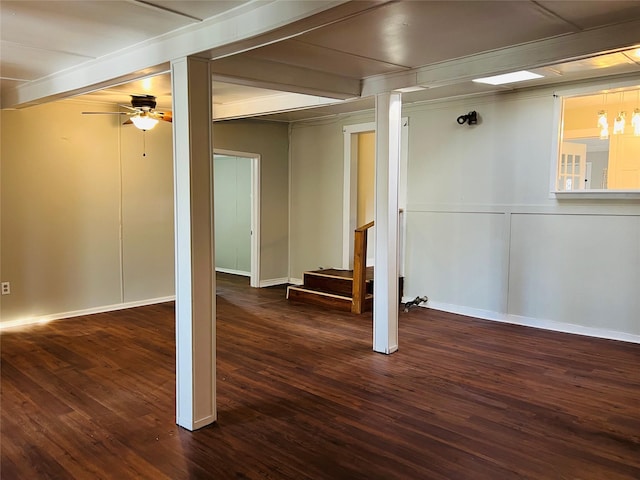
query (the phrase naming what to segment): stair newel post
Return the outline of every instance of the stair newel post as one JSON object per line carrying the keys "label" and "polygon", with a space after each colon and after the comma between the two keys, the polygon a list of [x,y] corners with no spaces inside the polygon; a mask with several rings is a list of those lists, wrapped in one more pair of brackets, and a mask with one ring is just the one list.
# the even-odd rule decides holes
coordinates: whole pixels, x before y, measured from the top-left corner
{"label": "stair newel post", "polygon": [[366,268],[367,246],[367,237],[368,229],[373,226],[373,222],[370,223],[356,229],[354,233],[354,256],[352,298],[352,313],[361,314],[363,311],[366,294]]}

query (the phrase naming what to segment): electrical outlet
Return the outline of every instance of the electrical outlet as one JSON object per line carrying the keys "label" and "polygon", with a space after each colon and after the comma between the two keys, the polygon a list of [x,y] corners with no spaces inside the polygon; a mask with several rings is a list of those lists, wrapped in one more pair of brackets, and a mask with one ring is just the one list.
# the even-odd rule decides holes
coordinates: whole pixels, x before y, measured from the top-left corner
{"label": "electrical outlet", "polygon": [[10,294],[10,282],[3,282],[0,284],[1,286],[1,293],[2,295],[6,295]]}

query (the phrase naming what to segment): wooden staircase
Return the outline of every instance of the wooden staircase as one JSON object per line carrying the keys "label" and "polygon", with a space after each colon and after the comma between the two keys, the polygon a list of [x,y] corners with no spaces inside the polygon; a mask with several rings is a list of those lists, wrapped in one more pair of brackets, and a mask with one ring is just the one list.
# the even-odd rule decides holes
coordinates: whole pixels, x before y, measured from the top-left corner
{"label": "wooden staircase", "polygon": [[[327,269],[303,272],[303,286],[288,286],[286,299],[314,304],[337,310],[346,311],[358,314],[373,310],[373,283],[374,271],[373,267],[366,267],[367,237],[368,230],[375,224],[371,222],[356,229],[354,233],[354,270]],[[403,278],[399,278],[399,300],[403,294]]]}
{"label": "wooden staircase", "polygon": [[[303,286],[288,286],[286,299],[323,306],[336,310],[345,311],[353,311],[353,270],[324,269],[313,271],[303,272]],[[371,311],[373,304],[373,267],[367,267],[365,274],[365,293],[361,311]]]}

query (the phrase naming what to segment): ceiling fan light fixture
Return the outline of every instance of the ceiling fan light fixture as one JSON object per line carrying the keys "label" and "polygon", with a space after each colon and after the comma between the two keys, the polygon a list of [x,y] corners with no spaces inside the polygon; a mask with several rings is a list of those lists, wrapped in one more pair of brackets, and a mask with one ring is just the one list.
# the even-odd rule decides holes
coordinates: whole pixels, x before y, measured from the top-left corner
{"label": "ceiling fan light fixture", "polygon": [[133,116],[131,119],[134,125],[139,129],[144,131],[153,129],[158,122],[158,119],[152,118],[148,114],[144,113],[139,115]]}
{"label": "ceiling fan light fixture", "polygon": [[598,113],[598,119],[597,124],[600,129],[600,139],[608,139],[609,135],[608,132],[608,127],[609,127],[607,119],[607,112],[601,109]]}
{"label": "ceiling fan light fixture", "polygon": [[614,134],[624,134],[626,113],[622,111],[621,113],[620,111],[614,122],[613,131]]}

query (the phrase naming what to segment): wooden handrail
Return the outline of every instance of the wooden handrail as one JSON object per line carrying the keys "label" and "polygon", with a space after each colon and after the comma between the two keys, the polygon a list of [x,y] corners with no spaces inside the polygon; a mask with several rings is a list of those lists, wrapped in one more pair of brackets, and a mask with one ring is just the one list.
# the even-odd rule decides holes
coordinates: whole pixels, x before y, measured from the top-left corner
{"label": "wooden handrail", "polygon": [[355,229],[355,232],[368,230],[370,228],[374,226],[374,221],[372,221],[362,226]]}
{"label": "wooden handrail", "polygon": [[352,297],[352,313],[362,314],[366,292],[366,266],[367,244],[367,234],[369,229],[375,225],[373,221],[355,229],[354,242],[354,257],[353,274]]}

